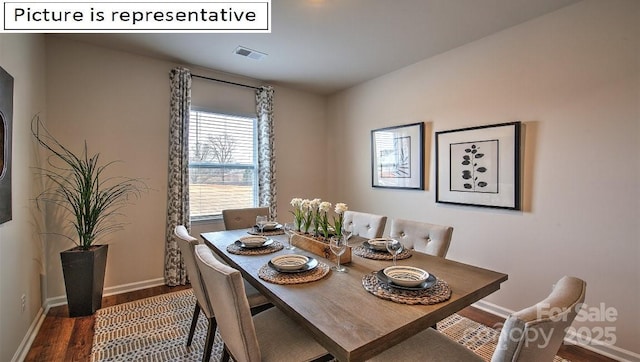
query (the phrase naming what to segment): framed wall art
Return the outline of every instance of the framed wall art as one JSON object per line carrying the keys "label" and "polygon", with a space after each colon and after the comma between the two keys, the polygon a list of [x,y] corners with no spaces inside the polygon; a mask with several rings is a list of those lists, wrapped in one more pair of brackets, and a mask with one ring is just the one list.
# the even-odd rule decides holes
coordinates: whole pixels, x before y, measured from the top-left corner
{"label": "framed wall art", "polygon": [[371,130],[372,183],[372,187],[424,190],[424,123],[416,123],[404,125]]}
{"label": "framed wall art", "polygon": [[436,132],[436,202],[455,204],[520,210],[520,141],[521,123],[517,122],[505,123]]}
{"label": "framed wall art", "polygon": [[0,224],[8,221],[12,219],[11,175],[12,150],[12,123],[13,101],[13,85],[14,81],[12,76],[0,66]]}

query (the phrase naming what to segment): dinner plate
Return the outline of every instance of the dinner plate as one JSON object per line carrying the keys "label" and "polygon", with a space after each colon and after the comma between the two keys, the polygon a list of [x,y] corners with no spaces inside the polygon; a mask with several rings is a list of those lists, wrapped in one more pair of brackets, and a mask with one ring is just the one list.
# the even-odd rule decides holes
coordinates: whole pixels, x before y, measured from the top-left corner
{"label": "dinner plate", "polygon": [[[265,231],[270,231],[279,230],[283,228],[283,225],[278,223],[279,224],[271,225],[265,225],[264,230]],[[254,225],[254,229],[258,232],[260,231],[260,227],[258,225]]]}
{"label": "dinner plate", "polygon": [[308,256],[309,261],[300,268],[301,269],[291,270],[287,270],[279,268],[270,261],[268,263],[269,266],[274,269],[280,272],[287,273],[298,273],[308,271],[313,269],[317,267],[318,265],[318,260],[310,256]]}
{"label": "dinner plate", "polygon": [[414,291],[418,291],[427,289],[431,287],[436,284],[437,278],[431,273],[429,273],[429,277],[423,283],[419,285],[414,287],[410,287],[398,285],[393,283],[384,273],[383,268],[376,273],[376,275],[379,281],[393,288],[397,289]]}
{"label": "dinner plate", "polygon": [[272,239],[268,239],[261,245],[246,245],[241,241],[239,240],[235,241],[235,245],[242,248],[249,249],[253,249],[265,247],[272,244],[275,241]]}
{"label": "dinner plate", "polygon": [[[387,252],[386,245],[387,244],[375,245],[371,244],[368,240],[366,241],[364,241],[362,245],[369,249],[370,250],[380,252],[382,251]],[[373,240],[383,240],[383,239],[370,239]],[[389,239],[385,239],[384,240],[388,240]]]}

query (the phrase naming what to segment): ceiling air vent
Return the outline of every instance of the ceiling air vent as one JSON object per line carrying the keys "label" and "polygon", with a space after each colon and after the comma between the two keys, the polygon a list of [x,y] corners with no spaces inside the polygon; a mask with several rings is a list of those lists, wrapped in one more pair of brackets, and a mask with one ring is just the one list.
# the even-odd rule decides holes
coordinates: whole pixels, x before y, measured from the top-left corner
{"label": "ceiling air vent", "polygon": [[267,56],[267,54],[241,46],[239,46],[234,50],[235,54],[236,54],[256,60],[260,60]]}

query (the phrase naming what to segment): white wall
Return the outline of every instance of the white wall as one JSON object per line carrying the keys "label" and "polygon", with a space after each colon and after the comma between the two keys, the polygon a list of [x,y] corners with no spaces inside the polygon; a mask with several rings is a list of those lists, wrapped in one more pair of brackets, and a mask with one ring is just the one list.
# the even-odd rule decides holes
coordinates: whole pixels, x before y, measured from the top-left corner
{"label": "white wall", "polygon": [[[31,140],[30,125],[31,118],[38,112],[46,113],[44,85],[45,80],[44,65],[44,36],[28,34],[0,34],[0,65],[14,77],[12,179],[13,219],[0,226],[0,360],[5,361],[11,360],[31,328],[41,310],[42,303],[40,281],[46,261],[42,257],[42,244],[38,233],[42,224],[40,218],[31,211],[31,200],[36,193],[38,188],[31,166],[35,165],[35,147]],[[26,308],[22,312],[21,299],[22,294],[26,299]]]}
{"label": "white wall", "polygon": [[[329,179],[332,199],[345,201],[353,209],[385,214],[392,218],[405,218],[455,226],[449,258],[508,273],[510,279],[486,301],[511,310],[523,308],[547,295],[553,283],[565,274],[578,276],[588,281],[586,304],[596,308],[602,303],[617,310],[619,316],[615,322],[595,322],[577,323],[595,334],[601,326],[615,327],[616,346],[639,353],[638,338],[640,334],[640,186],[640,161],[638,147],[640,143],[640,3],[636,1],[608,1],[588,0],[412,65],[333,96],[328,102],[329,138],[333,177]],[[435,203],[434,132],[516,120],[524,121],[526,138],[524,145],[524,210],[520,212],[439,204]],[[427,125],[427,187],[425,191],[403,191],[371,188],[370,129],[411,123],[423,120]]]}

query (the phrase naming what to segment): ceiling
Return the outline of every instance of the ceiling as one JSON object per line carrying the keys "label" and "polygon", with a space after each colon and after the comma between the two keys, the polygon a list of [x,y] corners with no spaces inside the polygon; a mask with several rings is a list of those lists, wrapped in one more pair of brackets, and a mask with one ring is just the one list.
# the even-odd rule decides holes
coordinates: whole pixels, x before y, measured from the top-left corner
{"label": "ceiling", "polygon": [[[126,51],[181,63],[208,68],[325,95],[339,91],[532,19],[579,1],[574,0],[308,0],[272,0],[272,32],[267,34],[207,34],[203,33],[181,34],[66,34],[61,36]],[[239,45],[268,54],[263,60],[255,60],[237,55],[233,52]]]}

